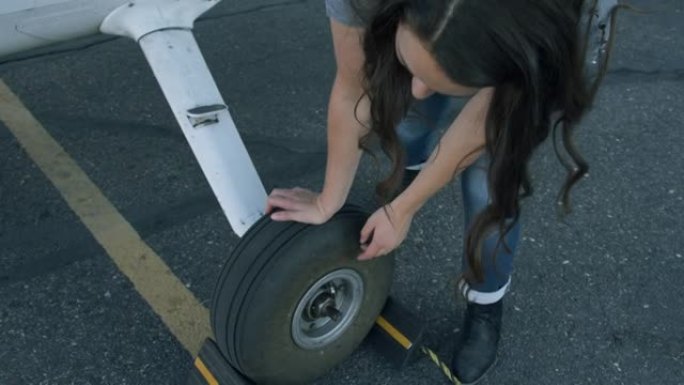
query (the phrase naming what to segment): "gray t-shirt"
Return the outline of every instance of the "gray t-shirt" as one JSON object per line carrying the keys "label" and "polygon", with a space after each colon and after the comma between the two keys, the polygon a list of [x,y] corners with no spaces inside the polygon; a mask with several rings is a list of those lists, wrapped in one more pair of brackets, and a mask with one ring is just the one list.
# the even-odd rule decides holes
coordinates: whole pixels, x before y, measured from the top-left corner
{"label": "gray t-shirt", "polygon": [[362,27],[364,24],[360,17],[352,6],[350,0],[326,0],[326,12],[329,17],[343,24],[354,27]]}

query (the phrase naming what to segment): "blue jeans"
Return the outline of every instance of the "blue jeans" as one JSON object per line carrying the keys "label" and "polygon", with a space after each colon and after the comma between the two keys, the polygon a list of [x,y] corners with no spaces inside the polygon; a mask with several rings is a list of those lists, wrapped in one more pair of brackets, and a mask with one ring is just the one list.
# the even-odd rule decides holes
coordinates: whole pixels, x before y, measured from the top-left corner
{"label": "blue jeans", "polygon": [[[437,94],[414,104],[406,117],[397,128],[397,133],[407,153],[407,166],[423,164],[428,158],[439,140],[441,130],[449,126],[453,120],[456,100]],[[513,256],[520,238],[520,226],[519,221],[504,237],[506,248],[503,244],[497,248],[499,232],[490,233],[483,242],[481,261],[484,274],[484,281],[472,284],[464,291],[471,292],[475,295],[468,294],[468,299],[480,303],[490,303],[501,298],[508,286],[513,268]],[[487,171],[489,163],[488,155],[484,154],[460,174],[464,208],[465,230],[467,232],[477,214],[486,208],[489,202],[489,192],[487,180]],[[467,258],[463,257],[461,265],[465,272],[469,268]]]}

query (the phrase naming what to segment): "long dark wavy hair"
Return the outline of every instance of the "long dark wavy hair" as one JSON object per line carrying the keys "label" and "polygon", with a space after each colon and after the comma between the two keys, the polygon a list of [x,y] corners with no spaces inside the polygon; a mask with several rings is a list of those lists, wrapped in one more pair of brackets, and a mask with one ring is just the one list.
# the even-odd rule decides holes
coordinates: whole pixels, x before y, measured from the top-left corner
{"label": "long dark wavy hair", "polygon": [[[483,280],[480,256],[482,242],[489,233],[499,230],[501,247],[504,234],[520,219],[520,199],[532,193],[527,165],[535,149],[554,131],[561,145],[555,146],[556,153],[568,170],[567,178],[559,194],[559,201],[563,208],[569,208],[569,192],[573,185],[587,173],[588,166],[573,144],[573,130],[591,103],[606,65],[589,81],[584,70],[588,35],[581,22],[584,14],[597,0],[386,0],[360,4],[368,18],[363,44],[366,60],[364,69],[366,94],[371,104],[371,135],[379,137],[382,150],[389,156],[393,166],[392,173],[375,188],[377,193],[386,203],[398,186],[403,174],[405,156],[394,129],[405,115],[411,102],[411,75],[399,62],[395,53],[395,34],[400,23],[408,28],[421,40],[437,62],[454,82],[470,87],[493,87],[494,91],[486,120],[486,140],[484,149],[490,158],[488,181],[491,200],[487,208],[479,214],[467,230],[465,252],[472,270],[464,275],[469,282]],[[365,149],[367,137],[360,143]],[[460,172],[459,166],[455,166],[454,173]]]}

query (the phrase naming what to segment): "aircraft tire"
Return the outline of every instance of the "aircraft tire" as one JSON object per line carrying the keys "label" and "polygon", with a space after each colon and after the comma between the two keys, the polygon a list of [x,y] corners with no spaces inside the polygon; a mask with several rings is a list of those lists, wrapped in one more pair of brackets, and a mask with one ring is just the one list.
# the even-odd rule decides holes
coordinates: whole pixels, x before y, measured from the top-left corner
{"label": "aircraft tire", "polygon": [[305,384],[324,374],[351,354],[369,332],[387,299],[394,269],[394,257],[388,256],[361,263],[354,258],[359,254],[359,235],[368,215],[357,207],[347,204],[336,215],[323,225],[314,226],[291,222],[273,222],[266,216],[260,220],[244,235],[221,272],[214,294],[211,310],[212,325],[217,344],[232,366],[257,384],[270,385]]}

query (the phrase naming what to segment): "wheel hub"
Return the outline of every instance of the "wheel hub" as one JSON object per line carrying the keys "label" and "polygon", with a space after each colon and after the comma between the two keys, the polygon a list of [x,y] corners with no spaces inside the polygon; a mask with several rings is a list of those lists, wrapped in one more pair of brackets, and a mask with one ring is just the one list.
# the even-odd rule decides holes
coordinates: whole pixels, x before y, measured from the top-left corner
{"label": "wheel hub", "polygon": [[362,277],[353,269],[340,269],[326,275],[313,284],[300,300],[293,315],[292,328],[292,336],[295,343],[300,347],[306,349],[316,349],[325,346],[341,336],[354,319],[360,308],[364,294]]}

